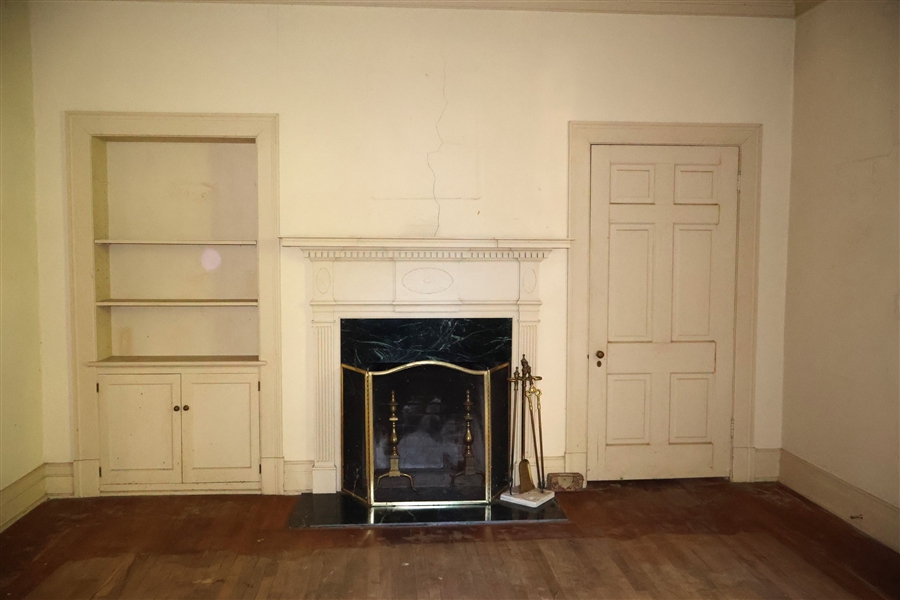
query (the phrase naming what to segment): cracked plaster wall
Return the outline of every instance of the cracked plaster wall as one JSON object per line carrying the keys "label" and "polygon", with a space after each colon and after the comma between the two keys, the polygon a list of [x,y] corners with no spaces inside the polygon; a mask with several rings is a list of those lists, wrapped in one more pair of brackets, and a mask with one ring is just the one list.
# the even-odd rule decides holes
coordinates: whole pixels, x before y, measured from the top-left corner
{"label": "cracked plaster wall", "polygon": [[[239,3],[41,2],[32,4],[41,306],[47,461],[71,460],[67,285],[63,112],[69,110],[278,113],[280,121],[280,229],[285,236],[567,237],[567,123],[572,120],[669,122],[763,123],[763,142],[756,446],[780,447],[784,286],[790,161],[791,87],[794,25],[792,20],[492,11],[351,8]],[[303,286],[306,264],[296,249],[282,252],[285,456],[289,460],[311,459],[311,383],[297,367],[310,358],[303,332],[310,316]],[[542,266],[541,370],[545,383],[547,455],[560,457],[564,453],[565,392],[566,254],[556,250]]]}

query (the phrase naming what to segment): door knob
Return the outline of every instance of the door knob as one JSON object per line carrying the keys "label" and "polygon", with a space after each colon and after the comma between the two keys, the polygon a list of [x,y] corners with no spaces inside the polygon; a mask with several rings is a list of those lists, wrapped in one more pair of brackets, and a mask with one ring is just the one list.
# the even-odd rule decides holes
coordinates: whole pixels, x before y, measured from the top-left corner
{"label": "door knob", "polygon": [[188,411],[189,409],[189,405],[184,405],[183,408],[184,411]]}
{"label": "door knob", "polygon": [[597,358],[601,359],[604,358],[605,355],[603,351],[602,350],[598,350],[596,353]]}
{"label": "door knob", "polygon": [[178,406],[174,406],[173,410],[176,412],[178,412],[180,409],[180,407]]}

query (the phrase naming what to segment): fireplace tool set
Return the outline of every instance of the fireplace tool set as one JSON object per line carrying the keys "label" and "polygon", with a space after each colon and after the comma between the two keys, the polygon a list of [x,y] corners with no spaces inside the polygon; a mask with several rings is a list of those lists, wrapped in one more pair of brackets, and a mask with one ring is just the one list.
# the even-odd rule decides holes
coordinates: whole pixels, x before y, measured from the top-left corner
{"label": "fireplace tool set", "polygon": [[[510,485],[509,490],[501,495],[502,500],[530,507],[537,507],[553,498],[555,493],[546,489],[546,474],[545,470],[541,412],[541,390],[534,384],[542,378],[533,374],[531,366],[523,354],[521,362],[521,372],[518,366],[508,380],[511,385],[509,408],[509,452],[508,473]],[[536,485],[532,477],[531,466],[526,455],[526,442],[529,429],[535,456]],[[519,485],[514,488],[513,483],[517,472]],[[518,449],[518,469],[515,468]]]}

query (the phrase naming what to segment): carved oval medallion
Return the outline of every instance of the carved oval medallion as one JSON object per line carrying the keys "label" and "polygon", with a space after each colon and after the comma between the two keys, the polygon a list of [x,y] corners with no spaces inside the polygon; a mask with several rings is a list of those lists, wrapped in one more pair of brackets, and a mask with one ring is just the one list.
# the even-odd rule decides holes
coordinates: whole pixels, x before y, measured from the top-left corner
{"label": "carved oval medallion", "polygon": [[316,286],[319,293],[324,294],[328,292],[331,286],[331,276],[327,269],[323,268],[320,268],[316,276]]}
{"label": "carved oval medallion", "polygon": [[537,276],[534,269],[527,269],[523,274],[523,288],[525,292],[529,294],[533,293],[536,287],[537,283]]}
{"label": "carved oval medallion", "polygon": [[413,292],[421,294],[433,294],[442,292],[450,288],[453,284],[453,277],[446,271],[436,268],[417,268],[406,273],[403,277],[401,283],[407,289]]}

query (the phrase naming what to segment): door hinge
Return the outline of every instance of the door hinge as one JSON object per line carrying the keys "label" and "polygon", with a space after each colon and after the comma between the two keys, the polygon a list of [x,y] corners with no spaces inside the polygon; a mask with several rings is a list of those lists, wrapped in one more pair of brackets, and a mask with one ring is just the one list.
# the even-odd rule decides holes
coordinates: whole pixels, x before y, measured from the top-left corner
{"label": "door hinge", "polygon": [[739,169],[737,176],[737,191],[740,191],[741,189],[741,172]]}
{"label": "door hinge", "polygon": [[96,392],[99,393],[99,383],[100,382],[96,383]]}
{"label": "door hinge", "polygon": [[261,474],[261,464],[259,464],[259,474]]}
{"label": "door hinge", "polygon": [[102,467],[98,467],[99,475],[99,477],[102,477]]}
{"label": "door hinge", "polygon": [[734,430],[735,422],[733,416],[730,423],[730,435],[732,442],[734,438]]}
{"label": "door hinge", "polygon": [[261,383],[262,382],[258,381],[258,391],[261,391]]}

